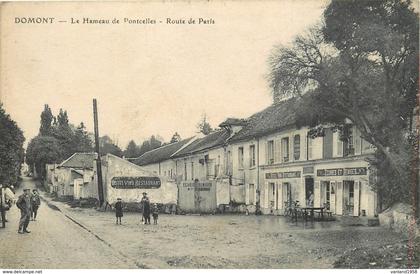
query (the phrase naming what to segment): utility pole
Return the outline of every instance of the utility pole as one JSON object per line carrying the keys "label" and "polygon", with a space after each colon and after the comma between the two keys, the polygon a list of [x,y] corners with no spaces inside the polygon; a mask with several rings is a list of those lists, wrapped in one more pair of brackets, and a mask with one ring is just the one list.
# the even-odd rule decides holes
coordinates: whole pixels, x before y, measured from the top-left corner
{"label": "utility pole", "polygon": [[95,145],[95,150],[97,154],[97,158],[96,162],[97,166],[97,174],[98,190],[99,202],[99,206],[102,207],[104,200],[103,186],[102,177],[102,168],[100,155],[99,142],[99,136],[98,121],[97,104],[97,100],[93,98],[93,104],[94,124]]}

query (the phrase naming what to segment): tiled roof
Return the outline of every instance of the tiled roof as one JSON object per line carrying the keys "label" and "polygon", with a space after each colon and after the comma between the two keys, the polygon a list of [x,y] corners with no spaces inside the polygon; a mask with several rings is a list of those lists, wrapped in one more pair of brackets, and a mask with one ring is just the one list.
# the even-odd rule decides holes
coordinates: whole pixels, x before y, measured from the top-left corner
{"label": "tiled roof", "polygon": [[226,141],[229,138],[230,134],[227,130],[222,129],[211,133],[206,136],[203,137],[196,140],[186,147],[179,152],[174,155],[174,157],[179,157],[191,154],[192,153],[199,152],[208,149],[223,145]]}
{"label": "tiled roof", "polygon": [[287,127],[295,124],[296,116],[296,112],[300,103],[300,99],[292,98],[272,105],[246,119],[247,123],[242,129],[229,140],[229,142],[234,142],[241,141],[273,133],[279,130],[283,129]]}
{"label": "tiled roof", "polygon": [[74,168],[82,169],[85,168],[93,169],[94,160],[97,158],[96,153],[74,153],[73,155],[59,165],[59,167]]}
{"label": "tiled roof", "polygon": [[145,153],[139,157],[133,160],[130,159],[130,161],[140,166],[145,165],[161,162],[171,158],[170,157],[179,150],[190,141],[193,137],[190,137],[190,138],[179,141],[179,142],[168,144]]}

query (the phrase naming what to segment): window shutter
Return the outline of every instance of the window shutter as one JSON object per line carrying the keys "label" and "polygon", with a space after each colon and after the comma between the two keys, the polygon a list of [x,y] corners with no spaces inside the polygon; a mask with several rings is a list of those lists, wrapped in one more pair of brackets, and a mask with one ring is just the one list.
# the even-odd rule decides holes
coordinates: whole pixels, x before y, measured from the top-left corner
{"label": "window shutter", "polygon": [[280,139],[276,139],[274,142],[275,152],[274,158],[276,163],[280,163],[281,161],[281,146]]}
{"label": "window shutter", "polygon": [[356,155],[360,155],[361,153],[361,141],[360,132],[355,126],[354,129],[353,133],[354,137],[354,145],[355,153]]}

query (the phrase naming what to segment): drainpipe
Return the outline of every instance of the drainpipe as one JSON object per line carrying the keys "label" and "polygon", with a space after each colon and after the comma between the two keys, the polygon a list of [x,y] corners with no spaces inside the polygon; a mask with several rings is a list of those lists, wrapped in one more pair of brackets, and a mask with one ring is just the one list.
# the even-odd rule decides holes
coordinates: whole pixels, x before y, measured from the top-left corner
{"label": "drainpipe", "polygon": [[256,215],[261,215],[260,198],[260,180],[259,171],[260,167],[259,158],[259,151],[260,153],[259,146],[259,138],[257,138],[257,174],[257,186],[256,195],[257,193],[256,202]]}

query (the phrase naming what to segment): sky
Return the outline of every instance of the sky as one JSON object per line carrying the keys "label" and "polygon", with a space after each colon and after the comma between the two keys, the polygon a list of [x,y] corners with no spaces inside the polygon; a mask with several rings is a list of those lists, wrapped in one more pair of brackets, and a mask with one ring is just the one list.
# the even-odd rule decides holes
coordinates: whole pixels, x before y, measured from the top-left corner
{"label": "sky", "polygon": [[[1,100],[6,110],[22,129],[27,140],[39,134],[40,116],[44,104],[49,104],[55,116],[61,107],[68,111],[70,123],[77,124],[83,121],[89,131],[93,131],[92,98],[98,99],[100,135],[110,135],[123,149],[132,138],[138,144],[153,134],[162,136],[167,142],[176,131],[184,138],[195,135],[200,118],[205,113],[211,125],[215,127],[228,117],[246,118],[270,105],[272,100],[266,76],[269,70],[267,60],[275,45],[289,45],[294,37],[321,20],[326,1],[297,0],[293,1],[235,1],[193,2],[181,1],[169,2],[119,3],[100,2],[80,3],[75,2],[23,3],[6,3],[1,6],[1,72],[0,76]],[[120,20],[120,24],[71,24],[71,18],[82,21],[82,18]],[[18,19],[32,17],[54,17],[54,24],[28,24],[16,23]],[[166,24],[166,19],[212,19],[215,24]],[[156,24],[125,24],[123,18],[156,20]]]}

